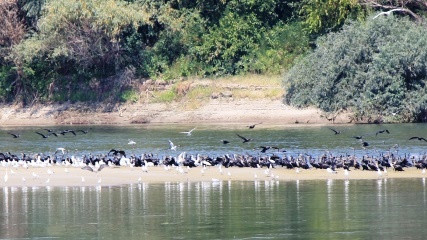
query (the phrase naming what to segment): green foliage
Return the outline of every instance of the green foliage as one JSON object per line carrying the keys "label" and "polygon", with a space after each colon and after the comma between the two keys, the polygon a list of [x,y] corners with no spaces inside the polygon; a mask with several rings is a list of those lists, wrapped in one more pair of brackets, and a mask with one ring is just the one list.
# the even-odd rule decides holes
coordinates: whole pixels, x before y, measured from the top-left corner
{"label": "green foliage", "polygon": [[120,100],[123,102],[131,102],[133,103],[138,102],[139,98],[139,93],[135,90],[131,89],[127,89],[129,90],[126,90],[121,93]]}
{"label": "green foliage", "polygon": [[205,72],[208,75],[235,74],[241,71],[239,67],[242,57],[249,53],[258,47],[261,39],[261,33],[264,29],[261,22],[256,17],[254,14],[247,15],[243,17],[239,16],[232,12],[228,12],[220,21],[218,26],[211,28],[208,34],[203,35],[202,45],[195,48],[194,54],[196,54],[201,62],[206,63]]}
{"label": "green foliage", "polygon": [[288,24],[278,24],[273,28],[264,34],[259,48],[255,49],[252,53],[243,57],[242,65],[244,72],[248,72],[261,74],[263,73],[278,74],[292,66],[295,59],[305,54],[309,49],[309,37],[307,32],[303,28],[302,24],[299,22],[293,22]]}
{"label": "green foliage", "polygon": [[355,19],[363,19],[364,15],[363,9],[358,0],[302,0],[301,6],[300,13],[309,32],[315,34],[327,32],[331,30],[336,30],[341,27],[348,18]]}
{"label": "green foliage", "polygon": [[130,26],[137,27],[140,22],[144,22],[146,15],[141,11],[137,11],[137,6],[126,3],[124,1],[108,0],[98,0],[80,1],[76,0],[66,1],[52,0],[45,3],[43,15],[38,23],[40,32],[25,41],[16,48],[16,54],[18,58],[25,62],[30,63],[35,58],[39,56],[44,56],[53,64],[63,68],[65,67],[69,68],[74,66],[80,71],[97,69],[101,72],[111,71],[110,69],[116,70],[119,66],[121,59],[119,53],[120,49],[118,45],[122,31]]}
{"label": "green foliage", "polygon": [[164,91],[162,92],[158,92],[155,96],[154,100],[155,102],[170,103],[176,99],[177,97],[177,95],[175,89],[171,89],[171,90]]}
{"label": "green foliage", "polygon": [[314,105],[328,112],[338,112],[344,110],[348,110],[354,113],[356,119],[374,119],[380,116],[389,121],[426,121],[427,95],[426,96],[427,86],[427,29],[425,24],[417,25],[407,19],[400,19],[391,16],[374,19],[370,18],[366,23],[353,23],[344,27],[342,31],[330,34],[319,39],[317,48],[289,71],[285,78],[284,83],[289,86],[286,101],[299,107]]}

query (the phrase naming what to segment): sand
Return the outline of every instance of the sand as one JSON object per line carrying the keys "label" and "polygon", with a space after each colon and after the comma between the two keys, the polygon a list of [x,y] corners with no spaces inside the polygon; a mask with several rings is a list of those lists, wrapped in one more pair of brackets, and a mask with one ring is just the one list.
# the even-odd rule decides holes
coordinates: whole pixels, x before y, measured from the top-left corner
{"label": "sand", "polygon": [[[414,168],[405,169],[405,172],[395,172],[390,169],[386,174],[384,171],[380,177],[377,172],[372,171],[352,170],[347,178],[344,174],[344,170],[338,170],[335,174],[329,173],[325,170],[312,169],[306,170],[302,170],[298,173],[294,170],[289,170],[281,167],[272,169],[268,175],[265,172],[266,168],[261,169],[245,168],[222,168],[222,175],[217,167],[207,167],[202,174],[202,167],[188,169],[184,168],[185,173],[180,173],[174,169],[167,171],[161,166],[153,167],[149,167],[147,172],[143,172],[141,168],[117,167],[107,168],[98,173],[94,173],[89,171],[78,168],[58,166],[43,168],[31,168],[27,169],[19,168],[0,168],[0,187],[7,187],[60,186],[113,186],[142,183],[188,182],[205,181],[268,181],[272,180],[279,181],[312,180],[343,179],[355,180],[355,179],[408,178],[423,178],[427,176],[420,171]],[[7,171],[8,178],[6,183],[4,177]],[[53,171],[53,174],[48,174],[48,170]],[[39,177],[33,177],[34,172]]]}
{"label": "sand", "polygon": [[[153,103],[147,104],[141,103],[121,105],[111,105],[105,104],[87,106],[83,104],[41,105],[36,105],[29,107],[22,108],[17,106],[7,105],[0,106],[0,125],[4,127],[23,126],[43,126],[84,124],[93,125],[120,125],[143,124],[183,124],[246,125],[260,122],[264,123],[258,127],[270,125],[292,125],[297,126],[311,124],[316,124],[323,125],[332,123],[323,116],[320,110],[313,108],[298,109],[285,104],[280,100],[251,100],[247,99],[231,100],[212,99],[196,109],[188,109],[181,107],[182,103]],[[335,123],[349,123],[349,118],[344,113],[336,118]]]}

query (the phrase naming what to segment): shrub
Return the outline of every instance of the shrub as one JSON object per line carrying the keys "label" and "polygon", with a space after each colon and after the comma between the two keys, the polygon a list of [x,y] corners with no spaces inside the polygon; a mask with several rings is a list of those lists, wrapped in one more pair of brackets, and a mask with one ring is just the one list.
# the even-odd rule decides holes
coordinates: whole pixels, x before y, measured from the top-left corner
{"label": "shrub", "polygon": [[425,112],[427,104],[426,88],[427,72],[427,29],[425,24],[416,24],[407,19],[400,19],[390,16],[373,19],[371,16],[366,23],[354,23],[344,26],[342,31],[330,34],[317,40],[317,48],[292,68],[284,78],[284,82],[288,87],[285,101],[299,107],[311,105],[317,106],[327,112],[335,112],[346,110],[353,112],[356,120],[369,119],[380,117],[390,120],[396,116],[405,121],[416,121],[424,117],[421,113]]}
{"label": "shrub", "polygon": [[132,103],[138,102],[139,98],[139,94],[136,90],[130,89],[128,90],[126,90],[121,93],[120,100],[123,102],[134,102]]}

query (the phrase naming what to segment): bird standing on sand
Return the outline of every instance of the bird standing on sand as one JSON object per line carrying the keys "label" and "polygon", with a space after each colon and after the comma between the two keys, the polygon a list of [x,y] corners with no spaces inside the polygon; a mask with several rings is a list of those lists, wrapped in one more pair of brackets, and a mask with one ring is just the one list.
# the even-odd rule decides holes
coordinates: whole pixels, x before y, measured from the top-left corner
{"label": "bird standing on sand", "polygon": [[197,128],[195,126],[194,128],[190,130],[185,132],[186,131],[182,132],[179,133],[183,133],[187,135],[187,136],[191,136],[192,132]]}

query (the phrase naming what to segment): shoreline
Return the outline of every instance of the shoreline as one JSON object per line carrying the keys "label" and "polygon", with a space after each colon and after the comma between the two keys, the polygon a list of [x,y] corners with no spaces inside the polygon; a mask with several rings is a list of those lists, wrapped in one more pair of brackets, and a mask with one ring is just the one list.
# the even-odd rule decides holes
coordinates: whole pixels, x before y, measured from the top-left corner
{"label": "shoreline", "polygon": [[[351,170],[348,176],[345,176],[344,172],[341,168],[335,173],[329,173],[325,170],[319,169],[300,170],[298,174],[294,169],[274,168],[266,175],[266,168],[257,169],[253,168],[223,168],[221,173],[217,167],[209,167],[202,172],[202,167],[186,169],[181,173],[174,169],[167,171],[162,166],[150,167],[148,172],[144,172],[139,168],[117,167],[108,168],[98,173],[90,172],[79,168],[56,166],[46,168],[12,169],[13,173],[4,167],[0,168],[0,188],[7,187],[60,187],[99,186],[103,187],[110,186],[117,186],[144,183],[152,184],[174,182],[209,182],[232,181],[281,181],[312,180],[367,180],[390,179],[408,179],[423,178],[427,177],[422,171],[414,168],[406,168],[404,172],[396,172],[390,169],[387,173],[382,172],[380,177],[376,171]],[[3,181],[7,170],[8,176],[7,182]],[[48,174],[48,170],[55,173]]]}

